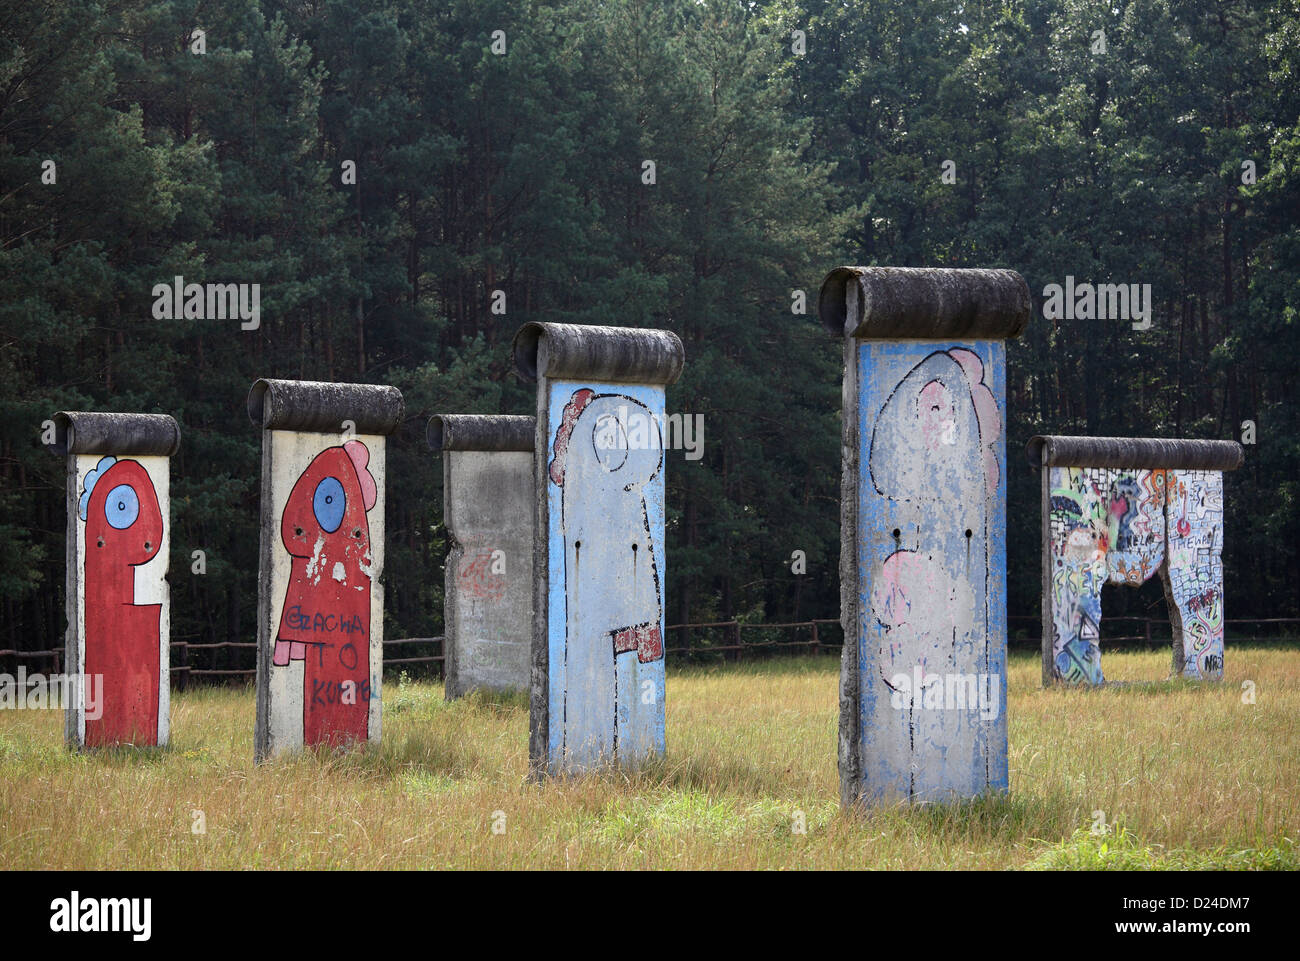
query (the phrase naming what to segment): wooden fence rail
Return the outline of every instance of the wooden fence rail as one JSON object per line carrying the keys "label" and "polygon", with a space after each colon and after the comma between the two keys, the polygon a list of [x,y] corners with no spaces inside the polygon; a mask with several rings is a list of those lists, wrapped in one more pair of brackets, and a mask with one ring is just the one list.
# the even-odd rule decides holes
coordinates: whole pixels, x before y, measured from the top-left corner
{"label": "wooden fence rail", "polygon": [[[719,656],[741,662],[746,654],[769,654],[792,648],[804,648],[813,655],[842,647],[837,617],[793,622],[742,622],[733,620],[668,625],[667,636],[679,638],[679,646],[665,648],[665,653],[697,659]],[[224,668],[194,667],[187,662],[192,651],[256,649],[256,642],[233,642],[198,643],[183,640],[171,642],[172,650],[181,653],[185,662],[170,668],[182,688],[190,678],[251,678],[255,668]],[[1254,641],[1300,641],[1300,618],[1239,618],[1225,621],[1225,639],[1228,643]],[[1106,618],[1103,625],[1116,630],[1121,623],[1140,624],[1140,633],[1102,636],[1102,646],[1139,644],[1147,648],[1171,644],[1171,628],[1167,618],[1121,617]],[[443,645],[444,636],[384,640],[384,665],[441,665],[446,654],[403,657],[387,657],[387,649],[407,645]],[[1009,646],[1015,649],[1038,649],[1042,619],[1029,615],[1009,616]],[[64,649],[26,651],[0,649],[0,658],[53,660],[52,673],[60,673]],[[745,639],[745,632],[780,630],[795,634],[806,628],[808,636],[786,639]],[[691,643],[693,632],[713,632],[723,643]],[[1269,625],[1269,630],[1259,631],[1261,625]]]}

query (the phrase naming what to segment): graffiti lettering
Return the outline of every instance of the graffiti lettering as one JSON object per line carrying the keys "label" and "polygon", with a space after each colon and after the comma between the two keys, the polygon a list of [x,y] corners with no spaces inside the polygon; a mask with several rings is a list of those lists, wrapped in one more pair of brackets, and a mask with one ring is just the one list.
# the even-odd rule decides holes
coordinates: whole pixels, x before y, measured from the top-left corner
{"label": "graffiti lettering", "polygon": [[300,605],[293,605],[285,615],[285,621],[289,628],[296,631],[353,633],[365,631],[365,626],[359,614],[335,614],[304,612]]}
{"label": "graffiti lettering", "polygon": [[[313,679],[312,684],[312,702],[313,706],[325,707],[349,703],[343,699],[343,692],[348,681],[324,681]],[[368,703],[371,697],[370,682],[368,678],[354,681],[357,703]]]}

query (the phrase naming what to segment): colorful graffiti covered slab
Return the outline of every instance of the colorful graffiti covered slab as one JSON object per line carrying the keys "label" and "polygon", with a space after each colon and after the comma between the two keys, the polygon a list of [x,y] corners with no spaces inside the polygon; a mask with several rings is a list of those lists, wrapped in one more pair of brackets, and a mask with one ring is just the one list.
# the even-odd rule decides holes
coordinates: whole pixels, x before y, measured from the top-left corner
{"label": "colorful graffiti covered slab", "polygon": [[1000,341],[956,346],[921,342],[863,341],[856,346],[858,396],[857,570],[859,725],[863,774],[856,795],[873,799],[964,797],[1006,788],[1005,455],[1002,409],[1005,348]]}
{"label": "colorful graffiti covered slab", "polygon": [[1174,673],[1189,677],[1218,679],[1223,667],[1222,578],[1222,472],[1063,467],[1049,468],[1048,541],[1052,630],[1051,677],[1069,683],[1104,684],[1099,644],[1102,587],[1107,583],[1140,586],[1159,572],[1164,584],[1174,626]]}
{"label": "colorful graffiti covered slab", "polygon": [[663,752],[665,744],[663,610],[664,556],[663,387],[602,384],[551,381],[546,478],[548,505],[549,600],[548,768],[552,771],[579,771]]}
{"label": "colorful graffiti covered slab", "polygon": [[82,678],[69,719],[69,738],[74,744],[90,747],[130,744],[144,746],[165,745],[168,738],[169,690],[169,596],[166,576],[169,551],[169,458],[160,456],[121,457],[83,454],[74,456],[76,563],[80,587],[77,593],[75,671]]}
{"label": "colorful graffiti covered slab", "polygon": [[1168,548],[1166,591],[1175,638],[1173,671],[1180,676],[1221,680],[1224,663],[1223,565],[1223,474],[1217,471],[1178,471],[1170,473],[1166,511]]}
{"label": "colorful graffiti covered slab", "polygon": [[258,707],[268,743],[259,745],[259,756],[318,745],[343,746],[379,738],[382,664],[382,590],[384,491],[384,437],[367,435],[344,439],[334,434],[273,430],[265,434],[270,450],[273,526],[270,535],[269,677]]}

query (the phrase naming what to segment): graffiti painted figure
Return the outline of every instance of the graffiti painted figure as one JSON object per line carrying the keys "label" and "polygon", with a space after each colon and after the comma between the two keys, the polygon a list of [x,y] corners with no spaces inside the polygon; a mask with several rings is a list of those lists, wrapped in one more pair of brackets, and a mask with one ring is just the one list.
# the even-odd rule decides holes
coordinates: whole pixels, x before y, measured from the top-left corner
{"label": "graffiti painted figure", "polygon": [[[873,593],[872,608],[882,627],[880,671],[887,684],[900,667],[951,668],[958,646],[970,643],[984,592],[985,567],[968,563],[970,554],[984,556],[990,495],[997,488],[999,468],[993,446],[1000,435],[1000,418],[991,392],[983,382],[983,363],[968,349],[932,353],[906,376],[886,402],[872,431],[869,470],[875,492],[898,504],[903,520],[897,534],[898,548],[884,562]],[[927,522],[939,506],[952,520],[943,526]]]}
{"label": "graffiti painted figure", "polygon": [[[991,650],[993,632],[989,612],[991,522],[999,504],[1001,417],[980,356],[968,348],[929,352],[891,390],[873,421],[863,425],[868,483],[861,486],[863,520],[873,532],[863,542],[870,595],[862,600],[871,617],[867,637],[875,636],[874,673],[886,696],[908,706],[905,710],[883,713],[868,723],[900,728],[892,739],[910,745],[908,764],[934,772],[928,780],[974,792],[990,777],[981,761],[972,771],[971,760],[986,754],[987,721],[971,702],[968,710],[927,710],[920,690],[912,697],[913,678],[974,678],[974,697],[992,711],[993,689],[1003,684]],[[934,788],[903,769],[896,775],[922,795]],[[877,546],[881,526],[889,548],[880,561]]]}
{"label": "graffiti painted figure", "polygon": [[292,660],[304,662],[303,712],[303,743],[336,745],[367,740],[371,674],[369,664],[372,556],[367,512],[376,504],[377,486],[369,470],[369,450],[362,442],[355,440],[320,451],[294,484],[281,519],[281,540],[292,558],[291,573],[276,637],[272,665],[286,668]]}
{"label": "graffiti painted figure", "polygon": [[818,297],[820,322],[842,346],[844,360],[841,488],[840,611],[845,643],[841,659],[838,753],[841,803],[846,807],[880,803],[952,801],[1007,790],[1006,625],[1005,341],[1019,335],[1030,315],[1031,300],[1025,279],[1010,270],[841,266],[827,274]]}
{"label": "graffiti painted figure", "polygon": [[560,490],[560,526],[563,536],[566,631],[563,660],[566,681],[560,715],[564,722],[561,749],[567,764],[580,767],[655,749],[656,716],[663,711],[656,701],[644,709],[642,684],[628,683],[641,676],[637,666],[663,660],[662,591],[647,501],[647,487],[660,476],[663,455],[660,422],[645,405],[629,396],[583,388],[570,394],[555,432],[548,481]]}
{"label": "graffiti painted figure", "polygon": [[135,569],[153,559],[161,549],[164,523],[157,493],[147,470],[136,461],[104,456],[86,476],[78,504],[79,517],[84,523],[85,562],[84,567],[84,674],[102,677],[103,709],[101,718],[85,720],[85,746],[104,746],[118,744],[157,745],[159,724],[161,604],[136,604]]}

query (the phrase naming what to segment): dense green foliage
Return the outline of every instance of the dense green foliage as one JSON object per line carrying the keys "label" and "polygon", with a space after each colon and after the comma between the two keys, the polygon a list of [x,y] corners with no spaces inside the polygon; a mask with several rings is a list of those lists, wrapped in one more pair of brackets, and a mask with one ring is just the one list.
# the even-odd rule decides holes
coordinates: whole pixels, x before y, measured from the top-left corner
{"label": "dense green foliage", "polygon": [[[1010,355],[1008,417],[1011,613],[1034,615],[1038,599],[1038,486],[1019,451],[1032,432],[1237,438],[1244,419],[1259,425],[1245,468],[1228,481],[1227,616],[1296,614],[1300,607],[1300,417],[1291,358],[1300,346],[1300,2],[1121,0],[1105,7],[1079,0],[772,2],[576,0],[3,0],[0,28],[0,647],[53,648],[62,641],[63,465],[40,446],[41,423],[60,408],[172,412],[182,424],[183,448],[173,463],[173,639],[252,640],[257,552],[258,436],[243,408],[256,376],[394,383],[407,397],[407,422],[389,450],[387,631],[391,637],[440,631],[444,543],[438,463],[423,444],[423,421],[433,412],[531,412],[532,390],[512,373],[507,344],[527,320],[671,327],[686,342],[687,374],[669,392],[669,411],[704,414],[704,459],[669,458],[668,622],[733,617],[777,621],[837,614],[840,353],[814,320],[817,285],[836,263],[1015,267],[1035,291],[1066,280],[1152,284],[1155,306],[1149,331],[1120,320],[1044,320],[1041,309]],[[261,284],[262,327],[242,332],[237,320],[154,320],[151,287],[180,274],[187,280]],[[193,549],[207,551],[207,574],[189,573]],[[807,552],[807,575],[790,573],[793,550]],[[506,292],[506,313],[491,312],[491,291]],[[792,311],[795,290],[807,292],[808,314]],[[1244,160],[1254,161],[1258,182],[1242,183]],[[41,182],[45,160],[55,161],[56,183]],[[655,184],[643,183],[643,160],[655,161]]]}

